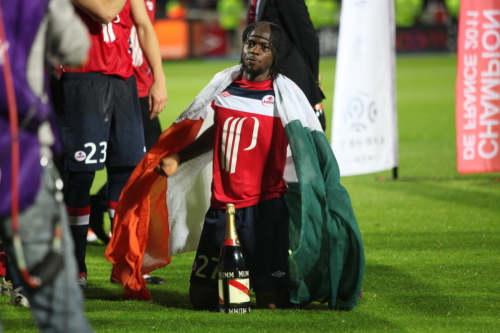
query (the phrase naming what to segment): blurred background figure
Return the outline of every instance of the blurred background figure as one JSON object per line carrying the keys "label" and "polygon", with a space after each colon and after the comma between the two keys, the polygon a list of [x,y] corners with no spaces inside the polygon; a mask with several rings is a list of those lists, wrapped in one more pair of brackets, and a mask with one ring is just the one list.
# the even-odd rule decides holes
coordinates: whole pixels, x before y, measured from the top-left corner
{"label": "blurred background figure", "polygon": [[187,10],[184,4],[181,2],[177,0],[170,0],[165,4],[165,9],[166,17],[170,19],[185,19],[187,14]]}
{"label": "blurred background figure", "polygon": [[219,24],[221,28],[227,32],[228,48],[229,56],[233,57],[238,58],[240,54],[240,46],[239,35],[240,37],[239,29],[242,25],[245,13],[245,7],[242,0],[219,0],[217,4],[217,9],[219,17]]}
{"label": "blurred background figure", "polygon": [[306,5],[312,22],[315,29],[319,30],[324,27],[330,27],[338,25],[340,4],[337,0],[305,0]]}
{"label": "blurred background figure", "polygon": [[402,27],[410,27],[414,26],[417,20],[421,13],[424,2],[424,0],[395,0],[395,17],[396,25]]}
{"label": "blurred background figure", "polygon": [[456,20],[458,17],[460,6],[460,0],[445,0],[445,4],[447,8],[449,14]]}
{"label": "blurred background figure", "polygon": [[[83,297],[76,280],[77,271],[69,229],[67,215],[62,196],[62,182],[53,164],[51,147],[55,141],[51,126],[54,119],[44,72],[44,59],[47,53],[55,63],[78,67],[85,62],[89,45],[86,29],[75,13],[70,2],[66,0],[0,0],[0,47],[0,170],[0,232],[6,252],[13,261],[8,273],[23,277],[24,294],[28,302],[38,328],[42,332],[93,332],[83,312]],[[17,293],[20,289],[14,288],[10,293]],[[7,284],[2,290],[9,291]]]}

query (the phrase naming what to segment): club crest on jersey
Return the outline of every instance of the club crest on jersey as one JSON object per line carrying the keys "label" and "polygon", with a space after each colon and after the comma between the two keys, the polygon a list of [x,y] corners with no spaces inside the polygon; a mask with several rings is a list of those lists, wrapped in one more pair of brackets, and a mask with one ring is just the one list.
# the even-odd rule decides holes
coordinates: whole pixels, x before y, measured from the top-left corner
{"label": "club crest on jersey", "polygon": [[231,96],[230,92],[226,91],[224,91],[219,94],[224,97],[228,97]]}
{"label": "club crest on jersey", "polygon": [[75,160],[80,162],[85,160],[86,156],[86,153],[83,151],[77,151],[74,156]]}
{"label": "club crest on jersey", "polygon": [[267,107],[273,107],[274,105],[274,96],[270,95],[267,95],[263,97],[261,101],[264,106]]}

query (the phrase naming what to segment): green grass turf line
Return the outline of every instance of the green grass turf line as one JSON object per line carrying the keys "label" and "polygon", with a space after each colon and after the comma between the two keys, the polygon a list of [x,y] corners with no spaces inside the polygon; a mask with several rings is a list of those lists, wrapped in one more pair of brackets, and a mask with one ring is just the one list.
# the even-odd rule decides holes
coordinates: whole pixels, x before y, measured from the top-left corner
{"label": "green grass turf line", "polygon": [[[454,94],[456,57],[452,55],[414,55],[397,57],[397,94],[400,164],[399,168],[400,180],[392,181],[390,171],[367,175],[342,178],[342,182],[350,193],[365,244],[367,268],[363,286],[364,295],[358,307],[350,312],[335,312],[320,304],[313,304],[302,310],[254,310],[248,315],[229,315],[193,311],[188,299],[189,277],[194,253],[175,255],[170,265],[153,273],[167,280],[167,285],[150,287],[153,298],[152,302],[118,301],[122,288],[109,283],[110,265],[102,256],[105,246],[97,244],[88,245],[89,278],[85,307],[86,313],[96,332],[409,332],[500,332],[500,173],[459,175],[456,169],[454,117]],[[169,101],[160,118],[164,128],[173,121],[217,71],[232,65],[234,61],[198,61],[165,62]],[[1,311],[5,332],[36,332],[29,310],[8,306],[9,297],[0,297]],[[331,116],[335,62],[334,58],[322,58],[320,67],[326,99],[324,103],[329,123]],[[99,174],[99,181],[104,182],[104,174]]]}

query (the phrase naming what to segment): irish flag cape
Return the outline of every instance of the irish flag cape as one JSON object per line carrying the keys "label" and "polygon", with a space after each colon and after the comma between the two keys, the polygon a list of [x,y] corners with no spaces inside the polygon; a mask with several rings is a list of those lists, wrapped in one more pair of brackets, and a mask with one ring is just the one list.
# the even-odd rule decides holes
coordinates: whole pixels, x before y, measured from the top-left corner
{"label": "irish flag cape", "polygon": [[[275,105],[285,128],[289,144],[285,178],[289,187],[285,198],[290,211],[290,247],[292,252],[289,258],[290,276],[292,283],[290,298],[292,303],[304,305],[314,301],[327,302],[331,308],[350,310],[357,305],[365,268],[363,243],[348,193],[340,183],[339,168],[330,146],[304,94],[291,80],[281,76],[274,81]],[[239,76],[239,65],[218,73],[174,123],[161,136],[159,140],[138,165],[124,188],[116,209],[113,235],[104,255],[113,265],[113,271],[125,288],[123,298],[140,299],[152,299],[141,275],[170,263],[169,255],[196,250],[210,196],[212,152],[182,164],[175,175],[167,179],[156,174],[153,170],[164,156],[174,154],[188,145],[209,126],[212,119],[211,101]]]}

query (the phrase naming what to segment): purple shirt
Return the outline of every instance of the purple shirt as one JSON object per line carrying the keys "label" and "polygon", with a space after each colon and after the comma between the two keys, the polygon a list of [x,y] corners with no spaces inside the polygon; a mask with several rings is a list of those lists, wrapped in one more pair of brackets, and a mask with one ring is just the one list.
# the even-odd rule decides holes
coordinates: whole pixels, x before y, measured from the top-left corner
{"label": "purple shirt", "polygon": [[[40,185],[40,177],[41,173],[39,159],[39,147],[37,133],[37,129],[41,122],[49,117],[51,110],[48,104],[40,101],[30,88],[27,78],[27,64],[30,51],[41,23],[46,11],[49,0],[31,1],[25,0],[23,1],[2,1],[2,14],[7,41],[0,41],[4,45],[8,42],[8,52],[13,80],[15,94],[19,121],[20,124],[32,108],[36,108],[36,112],[25,130],[19,132],[20,154],[19,187],[20,194],[19,201],[21,210],[25,209],[32,203]],[[11,160],[11,145],[12,139],[10,129],[10,122],[7,104],[6,83],[4,79],[4,63],[2,62],[0,69],[0,126],[0,198],[0,216],[9,215],[11,206],[11,183],[12,179]]]}

